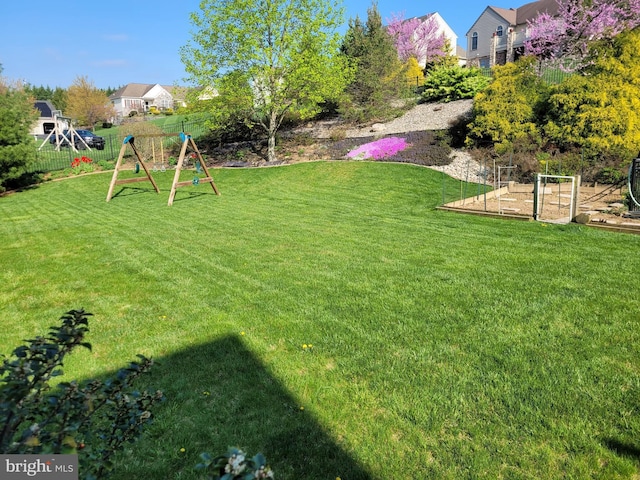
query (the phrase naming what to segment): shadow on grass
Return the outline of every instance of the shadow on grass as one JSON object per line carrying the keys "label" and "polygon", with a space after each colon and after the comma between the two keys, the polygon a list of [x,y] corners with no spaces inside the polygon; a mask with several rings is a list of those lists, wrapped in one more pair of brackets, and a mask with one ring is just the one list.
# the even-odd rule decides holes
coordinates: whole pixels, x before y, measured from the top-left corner
{"label": "shadow on grass", "polygon": [[[156,194],[155,190],[151,187],[147,188],[139,187],[123,187],[112,195],[111,200],[120,197],[125,198],[131,196],[142,194]],[[214,191],[207,192],[185,191],[178,191],[174,199],[174,203],[199,197],[209,195],[217,196]]]}
{"label": "shadow on grass", "polygon": [[637,462],[640,461],[640,448],[636,445],[625,443],[617,439],[609,438],[603,441],[604,445],[610,450],[620,456],[628,458]]}
{"label": "shadow on grass", "polygon": [[[262,451],[278,479],[369,479],[373,476],[337,444],[335,439],[306,411],[301,409],[299,404],[280,382],[272,376],[258,358],[236,336],[228,336],[215,341],[158,359],[149,378],[145,379],[150,388],[163,390],[167,401],[156,409],[154,423],[150,425],[144,437],[118,460],[114,477],[118,479],[133,478],[159,479],[182,478],[203,478],[192,469],[200,461],[199,454],[206,451],[215,456],[224,453],[231,446],[239,447],[251,456]],[[178,453],[182,447],[187,451],[183,454]]]}
{"label": "shadow on grass", "polygon": [[175,203],[203,196],[218,196],[211,190],[204,192],[186,191],[182,191],[178,190],[174,199],[174,203]]}
{"label": "shadow on grass", "polygon": [[149,193],[157,194],[150,183],[149,188],[137,187],[122,187],[112,195],[111,199],[119,197],[126,197],[134,195]]}

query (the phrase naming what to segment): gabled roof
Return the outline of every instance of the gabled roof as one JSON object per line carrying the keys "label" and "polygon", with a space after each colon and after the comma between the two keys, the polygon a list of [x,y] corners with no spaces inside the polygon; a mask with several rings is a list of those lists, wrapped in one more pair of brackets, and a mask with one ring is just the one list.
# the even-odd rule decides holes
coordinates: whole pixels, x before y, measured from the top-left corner
{"label": "gabled roof", "polygon": [[416,18],[419,20],[423,22],[435,14],[433,12]]}
{"label": "gabled roof", "polygon": [[558,14],[558,4],[557,0],[537,0],[526,4],[516,9],[512,8],[508,9],[494,6],[488,6],[485,10],[490,10],[505,20],[510,26],[523,25],[536,18],[541,13],[546,12],[551,15],[554,16]]}
{"label": "gabled roof", "polygon": [[57,110],[53,104],[48,100],[39,100],[34,103],[34,107],[41,112],[40,117],[47,118],[52,118],[55,110],[56,112]]}
{"label": "gabled roof", "polygon": [[130,83],[123,87],[122,87],[112,94],[110,95],[110,99],[126,97],[140,98],[144,96],[147,92],[153,88],[157,84],[152,84]]}
{"label": "gabled roof", "polygon": [[513,9],[506,9],[498,7],[489,6],[488,8],[492,10],[501,17],[505,20],[511,25],[516,25],[517,10]]}
{"label": "gabled roof", "polygon": [[520,25],[532,20],[538,16],[538,14],[545,12],[552,16],[558,15],[558,4],[557,0],[538,0],[521,6],[517,10],[516,24]]}

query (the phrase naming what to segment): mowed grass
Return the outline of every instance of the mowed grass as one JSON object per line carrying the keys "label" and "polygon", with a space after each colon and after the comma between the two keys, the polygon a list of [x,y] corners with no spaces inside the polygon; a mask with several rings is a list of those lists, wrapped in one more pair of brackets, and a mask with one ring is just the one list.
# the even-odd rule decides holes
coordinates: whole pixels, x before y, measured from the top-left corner
{"label": "mowed grass", "polygon": [[[193,468],[200,452],[223,453],[229,445],[266,454],[279,479],[565,478],[637,478],[640,473],[640,254],[640,236],[608,233],[576,225],[559,226],[476,217],[434,210],[442,199],[443,175],[412,165],[358,162],[301,164],[278,168],[213,170],[220,197],[207,185],[179,189],[174,206],[166,207],[172,172],[154,174],[162,191],[158,196],[146,183],[120,187],[111,202],[105,202],[109,173],[51,183],[0,199],[0,301],[3,323],[0,352],[9,353],[22,339],[45,333],[67,309],[83,308],[95,314],[90,325],[93,350],[76,352],[65,365],[65,379],[107,376],[142,352],[158,361],[145,386],[162,389],[167,398],[144,436],[119,456],[114,479],[199,479]],[[445,191],[458,194],[459,182],[449,179]]]}

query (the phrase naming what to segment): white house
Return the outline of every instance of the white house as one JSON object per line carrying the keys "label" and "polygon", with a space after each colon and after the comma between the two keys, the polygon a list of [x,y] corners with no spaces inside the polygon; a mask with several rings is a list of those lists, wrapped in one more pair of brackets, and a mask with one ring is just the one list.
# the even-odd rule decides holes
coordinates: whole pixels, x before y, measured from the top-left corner
{"label": "white house", "polygon": [[558,15],[558,5],[557,0],[537,0],[515,9],[511,8],[507,9],[498,7],[488,6],[477,19],[467,33],[467,65],[487,68],[497,65],[501,65],[515,60],[524,53],[524,43],[528,36],[528,22],[534,19],[541,13],[546,12],[551,15]]}
{"label": "white house", "polygon": [[143,113],[155,109],[160,111],[185,106],[184,97],[184,89],[171,86],[163,86],[159,84],[150,84],[130,83],[113,93],[109,98],[115,109],[118,118],[122,118],[127,116],[132,112]]}

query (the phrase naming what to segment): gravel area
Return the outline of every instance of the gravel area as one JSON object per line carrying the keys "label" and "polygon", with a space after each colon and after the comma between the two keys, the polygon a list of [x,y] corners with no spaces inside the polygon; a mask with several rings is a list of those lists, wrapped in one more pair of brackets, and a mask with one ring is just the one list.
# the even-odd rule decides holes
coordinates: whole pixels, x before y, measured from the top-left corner
{"label": "gravel area", "polygon": [[450,155],[452,162],[445,166],[428,166],[428,168],[443,172],[452,177],[457,179],[481,184],[484,183],[485,179],[482,166],[477,162],[465,151],[454,149]]}
{"label": "gravel area", "polygon": [[[400,134],[414,131],[431,130],[441,130],[449,128],[455,121],[470,116],[474,100],[468,99],[444,103],[431,103],[419,104],[401,116],[385,124],[376,124],[367,127],[347,130],[346,135],[349,138],[368,137],[373,133],[382,134]],[[429,166],[433,169],[444,172],[454,178],[477,183],[482,183],[484,179],[482,168],[466,151],[454,149],[451,154],[452,162],[445,166]]]}
{"label": "gravel area", "polygon": [[[348,128],[338,119],[315,120],[295,128],[289,133],[304,134],[321,141],[316,147],[309,145],[298,149],[304,153],[288,152],[286,163],[323,158],[330,152],[330,158],[339,158],[354,147],[380,137],[397,135],[405,137],[411,143],[416,138],[422,138],[421,133],[447,129],[458,120],[470,116],[474,100],[467,99],[444,103],[426,103],[416,105],[401,116],[386,123],[380,123],[352,128]],[[455,149],[450,154],[451,162],[446,165],[425,165],[438,171],[442,171],[454,178],[470,182],[483,183],[482,167],[464,150]],[[235,160],[222,163],[226,166],[244,166],[252,164],[247,160],[241,161]],[[395,160],[421,164],[425,163],[398,155]],[[226,152],[216,152],[217,156],[224,158]],[[239,145],[230,145],[231,150],[237,149]],[[344,140],[331,140],[334,138],[341,138]],[[343,152],[336,155],[336,150]],[[256,163],[263,166],[263,161]],[[329,142],[329,149],[326,142]]]}
{"label": "gravel area", "polygon": [[370,136],[373,133],[391,134],[427,130],[440,130],[449,128],[453,122],[461,118],[470,116],[473,103],[472,99],[443,103],[430,103],[420,104],[408,111],[404,115],[384,124],[375,124],[368,127],[351,129],[347,130],[346,135],[350,138]]}

